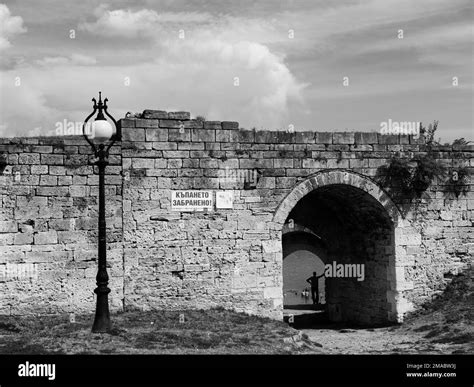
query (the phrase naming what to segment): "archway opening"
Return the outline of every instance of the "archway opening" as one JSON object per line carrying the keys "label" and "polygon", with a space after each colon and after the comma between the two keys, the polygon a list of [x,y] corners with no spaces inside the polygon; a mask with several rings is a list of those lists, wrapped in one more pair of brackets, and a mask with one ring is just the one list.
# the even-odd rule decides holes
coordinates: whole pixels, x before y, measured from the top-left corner
{"label": "archway opening", "polygon": [[[302,271],[307,270],[305,266],[311,257],[316,261],[315,256],[324,263],[324,302],[320,302],[313,309],[323,309],[330,321],[344,321],[362,324],[375,325],[387,322],[391,306],[387,299],[387,292],[390,288],[388,277],[389,264],[395,260],[394,237],[394,225],[384,207],[372,196],[363,190],[347,184],[330,184],[316,188],[300,199],[288,215],[284,226],[283,247],[283,290],[292,288],[292,279],[288,274],[299,270],[294,267],[300,265]],[[315,271],[318,275],[322,274],[321,270],[312,270],[308,268],[307,278]]]}
{"label": "archway opening", "polygon": [[[292,231],[290,228],[283,236],[283,276],[284,280],[283,297],[284,309],[295,310],[315,309],[310,307],[314,305],[311,292],[311,286],[307,281],[309,277],[314,273],[323,273],[325,268],[325,262],[327,262],[326,248],[320,239],[313,234],[302,231]],[[322,277],[317,280],[317,289],[316,300],[318,305],[325,305],[325,278]]]}

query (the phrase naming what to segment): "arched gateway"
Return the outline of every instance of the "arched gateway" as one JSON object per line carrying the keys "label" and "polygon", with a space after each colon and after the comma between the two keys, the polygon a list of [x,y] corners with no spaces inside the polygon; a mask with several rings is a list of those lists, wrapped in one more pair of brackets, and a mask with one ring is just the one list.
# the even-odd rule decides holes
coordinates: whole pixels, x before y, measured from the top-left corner
{"label": "arched gateway", "polygon": [[[276,229],[282,231],[282,250],[292,250],[291,244],[300,243],[299,234],[307,242],[313,240],[316,248],[324,250],[324,263],[331,266],[330,277],[326,277],[326,304],[329,318],[335,321],[346,320],[371,324],[376,324],[391,321],[401,321],[405,312],[412,306],[404,297],[404,292],[414,286],[405,280],[405,266],[410,263],[405,259],[406,246],[418,243],[421,237],[402,217],[397,207],[386,193],[371,178],[346,170],[325,170],[317,173],[298,184],[284,199],[277,208],[273,219]],[[296,238],[287,238],[289,234],[294,234]]]}
{"label": "arched gateway", "polygon": [[[129,308],[183,310],[218,306],[277,319],[283,318],[284,307],[301,301],[300,294],[291,300],[292,281],[283,283],[286,268],[299,268],[295,284],[302,278],[301,292],[310,274],[300,259],[320,258],[315,269],[323,270],[327,264],[364,265],[363,280],[347,276],[324,279],[324,293],[320,293],[322,303],[327,302],[330,317],[372,323],[401,320],[408,308],[420,306],[444,289],[452,276],[468,268],[472,260],[472,227],[474,204],[471,184],[466,195],[448,198],[444,180],[430,186],[420,214],[417,208],[408,208],[405,220],[390,198],[371,178],[397,151],[402,159],[424,155],[424,137],[386,136],[375,132],[259,131],[240,129],[238,122],[193,120],[189,112],[168,112],[147,109],[138,117],[128,117],[117,122],[123,138],[112,147],[106,179],[107,247],[111,311]],[[0,139],[4,162],[0,179],[3,201],[0,217],[0,314],[15,315],[90,312],[95,306],[97,239],[97,184],[92,167],[86,165],[88,144],[81,136]],[[434,154],[447,165],[464,165],[474,158],[474,146],[440,147]],[[188,208],[174,205],[172,199],[186,191],[203,191],[213,204]]]}

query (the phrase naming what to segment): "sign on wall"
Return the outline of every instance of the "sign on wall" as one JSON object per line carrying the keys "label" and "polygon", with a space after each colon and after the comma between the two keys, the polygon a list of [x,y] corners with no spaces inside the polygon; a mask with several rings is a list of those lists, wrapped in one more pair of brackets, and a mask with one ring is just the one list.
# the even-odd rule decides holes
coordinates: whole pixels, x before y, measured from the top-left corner
{"label": "sign on wall", "polygon": [[233,207],[233,192],[231,191],[217,191],[216,194],[216,208],[221,209],[232,209]]}
{"label": "sign on wall", "polygon": [[213,196],[212,191],[192,190],[180,190],[176,191],[171,191],[171,211],[213,211]]}

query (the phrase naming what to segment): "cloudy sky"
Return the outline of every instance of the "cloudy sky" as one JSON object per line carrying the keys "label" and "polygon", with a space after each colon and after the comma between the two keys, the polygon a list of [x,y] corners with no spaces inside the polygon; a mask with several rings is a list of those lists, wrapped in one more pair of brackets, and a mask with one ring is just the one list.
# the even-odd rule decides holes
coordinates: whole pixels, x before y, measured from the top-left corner
{"label": "cloudy sky", "polygon": [[439,119],[439,135],[446,141],[461,137],[473,139],[473,52],[472,7],[470,0],[342,0],[231,1],[152,0],[114,1],[15,0],[0,4],[0,136],[27,136],[54,133],[57,122],[83,120],[91,110],[91,99],[101,90],[109,99],[109,111],[119,119],[127,112],[140,112],[147,108],[171,111],[190,111],[192,116],[203,115],[209,120],[232,120],[247,128],[286,130],[291,124],[298,130],[349,130],[378,131],[382,122],[390,120],[428,123]]}

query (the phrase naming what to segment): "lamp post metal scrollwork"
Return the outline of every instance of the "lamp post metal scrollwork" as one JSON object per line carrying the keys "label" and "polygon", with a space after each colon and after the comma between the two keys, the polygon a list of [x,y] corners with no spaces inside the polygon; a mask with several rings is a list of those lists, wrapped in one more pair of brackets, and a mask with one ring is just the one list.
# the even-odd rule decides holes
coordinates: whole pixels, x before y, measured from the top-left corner
{"label": "lamp post metal scrollwork", "polygon": [[[97,300],[95,316],[92,332],[97,333],[101,333],[108,332],[111,328],[108,297],[110,290],[108,286],[109,278],[107,271],[106,242],[105,197],[105,169],[108,164],[109,151],[117,139],[120,140],[120,133],[116,121],[107,111],[107,97],[102,103],[101,92],[99,92],[99,101],[93,98],[93,111],[85,120],[83,124],[83,135],[91,147],[97,160],[95,162],[98,168],[99,182],[99,197],[98,228],[98,270],[96,278],[97,287],[94,291],[97,295]],[[89,119],[97,113],[97,117],[92,125],[90,133],[86,133],[86,129]],[[115,130],[107,120],[105,114],[114,123]]]}

